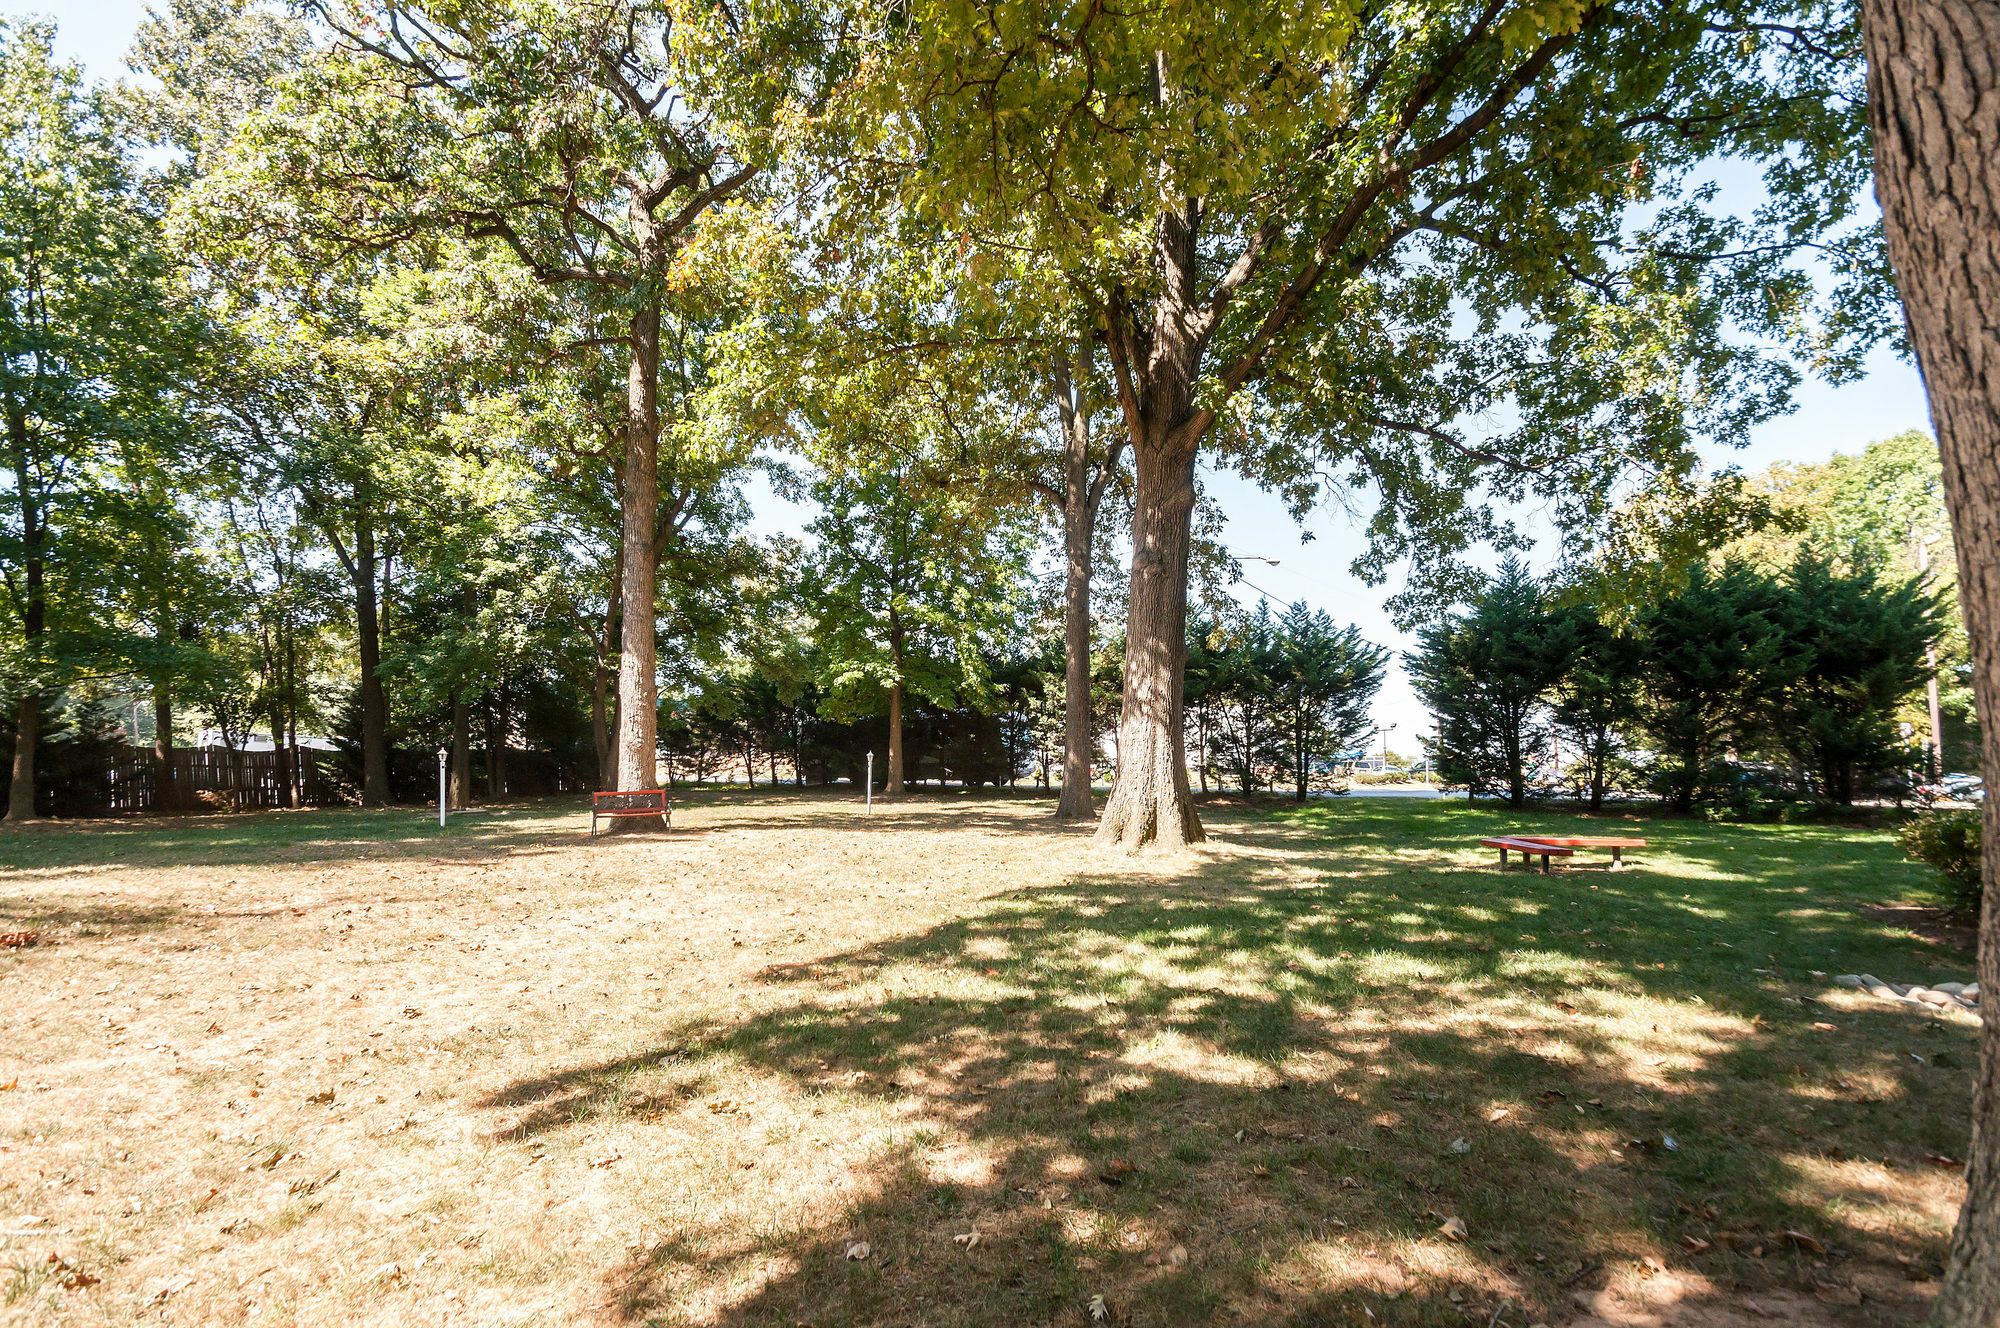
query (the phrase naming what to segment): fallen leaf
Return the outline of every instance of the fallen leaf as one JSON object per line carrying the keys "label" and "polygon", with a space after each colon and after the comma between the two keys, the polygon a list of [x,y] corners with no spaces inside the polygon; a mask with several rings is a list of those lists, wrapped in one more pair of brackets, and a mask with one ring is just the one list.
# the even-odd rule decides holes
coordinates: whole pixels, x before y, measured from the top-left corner
{"label": "fallen leaf", "polygon": [[1469,1229],[1461,1217],[1455,1215],[1447,1218],[1439,1228],[1440,1232],[1450,1239],[1460,1241],[1466,1240],[1469,1236]]}
{"label": "fallen leaf", "polygon": [[845,1258],[851,1261],[862,1261],[868,1259],[871,1253],[871,1247],[868,1241],[858,1241],[847,1245],[845,1252]]}
{"label": "fallen leaf", "polygon": [[51,1252],[47,1257],[51,1278],[67,1290],[79,1290],[99,1283],[102,1279],[71,1264],[56,1253]]}
{"label": "fallen leaf", "polygon": [[192,1275],[184,1274],[167,1282],[154,1292],[148,1303],[157,1304],[164,1302],[173,1295],[186,1289],[193,1284],[195,1279]]}
{"label": "fallen leaf", "polygon": [[1189,1255],[1184,1245],[1177,1244],[1168,1251],[1166,1258],[1167,1263],[1176,1267],[1184,1266],[1188,1263]]}
{"label": "fallen leaf", "polygon": [[6,1084],[0,1086],[0,1091],[10,1091],[18,1088],[18,1075]]}
{"label": "fallen leaf", "polygon": [[1939,1167],[1956,1168],[1965,1165],[1960,1161],[1943,1154],[1925,1154],[1922,1159]]}
{"label": "fallen leaf", "polygon": [[1690,1254],[1698,1254],[1712,1247],[1711,1242],[1701,1238],[1690,1235],[1682,1238],[1679,1243],[1682,1248]]}
{"label": "fallen leaf", "polygon": [[976,1229],[953,1237],[954,1243],[969,1251],[979,1245],[982,1239],[981,1233]]}
{"label": "fallen leaf", "polygon": [[1503,1107],[1499,1107],[1490,1112],[1486,1117],[1487,1122],[1498,1122],[1506,1118],[1509,1114],[1509,1108]]}
{"label": "fallen leaf", "polygon": [[329,1184],[340,1175],[340,1170],[337,1168],[316,1178],[304,1178],[293,1183],[287,1192],[292,1195],[309,1195]]}
{"label": "fallen leaf", "polygon": [[368,1282],[386,1283],[398,1279],[402,1273],[400,1265],[392,1261],[379,1266],[368,1275]]}
{"label": "fallen leaf", "polygon": [[1815,1238],[1805,1233],[1790,1229],[1786,1229],[1783,1233],[1784,1238],[1788,1240],[1796,1246],[1817,1254],[1825,1254],[1827,1250],[1825,1245]]}
{"label": "fallen leaf", "polygon": [[608,1167],[622,1159],[622,1153],[616,1148],[604,1154],[590,1160],[589,1165],[593,1168]]}
{"label": "fallen leaf", "polygon": [[1818,1031],[1837,1031],[1837,1026],[1831,1023],[1822,1022],[1816,1022],[1811,1026]]}
{"label": "fallen leaf", "polygon": [[1251,1173],[1254,1177],[1261,1178],[1268,1178],[1273,1174],[1264,1164],[1254,1164],[1251,1168]]}
{"label": "fallen leaf", "polygon": [[1110,1316],[1110,1309],[1103,1295],[1093,1295],[1086,1306],[1090,1319],[1094,1322],[1103,1322],[1108,1320]]}
{"label": "fallen leaf", "polygon": [[1566,1099],[1566,1094],[1560,1090],[1551,1088],[1543,1090],[1539,1095],[1539,1100],[1545,1103],[1551,1103]]}
{"label": "fallen leaf", "polygon": [[35,947],[39,939],[39,932],[32,930],[0,933],[0,947],[11,948]]}
{"label": "fallen leaf", "polygon": [[334,1100],[334,1090],[330,1088],[308,1096],[305,1100],[307,1105],[322,1105],[331,1104]]}

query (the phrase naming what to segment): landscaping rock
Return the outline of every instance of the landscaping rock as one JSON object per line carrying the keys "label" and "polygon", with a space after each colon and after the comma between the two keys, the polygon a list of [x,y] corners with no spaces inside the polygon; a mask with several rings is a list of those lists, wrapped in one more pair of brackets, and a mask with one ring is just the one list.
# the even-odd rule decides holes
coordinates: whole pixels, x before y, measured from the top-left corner
{"label": "landscaping rock", "polygon": [[1837,985],[1860,989],[1864,988],[1868,985],[1863,976],[1854,974],[1837,975],[1833,980]]}
{"label": "landscaping rock", "polygon": [[1955,1007],[1958,1003],[1954,995],[1935,989],[1926,989],[1914,994],[1917,998],[1926,1004],[1939,1007]]}
{"label": "landscaping rock", "polygon": [[1944,982],[1935,985],[1932,990],[1956,997],[1962,994],[1965,989],[1966,984],[1951,982]]}

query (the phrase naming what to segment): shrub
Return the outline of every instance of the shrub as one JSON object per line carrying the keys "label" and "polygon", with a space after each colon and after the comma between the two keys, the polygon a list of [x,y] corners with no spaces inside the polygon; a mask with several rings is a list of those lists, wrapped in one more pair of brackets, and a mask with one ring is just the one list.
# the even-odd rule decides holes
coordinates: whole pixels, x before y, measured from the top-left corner
{"label": "shrub", "polygon": [[1983,886],[1981,862],[1982,838],[1981,813],[1977,810],[1946,810],[1919,814],[1906,823],[1900,831],[1901,844],[1910,856],[1938,870],[1951,896],[1954,910],[1964,915],[1978,916]]}

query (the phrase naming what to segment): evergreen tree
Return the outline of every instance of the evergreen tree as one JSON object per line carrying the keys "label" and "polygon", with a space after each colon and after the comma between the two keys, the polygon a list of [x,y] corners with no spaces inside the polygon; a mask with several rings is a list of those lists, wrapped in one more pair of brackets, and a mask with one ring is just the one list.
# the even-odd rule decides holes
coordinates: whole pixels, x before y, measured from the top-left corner
{"label": "evergreen tree", "polygon": [[1727,563],[1717,570],[1697,563],[1683,588],[1644,607],[1638,620],[1643,688],[1641,723],[1656,747],[1659,773],[1672,806],[1685,813],[1698,798],[1724,788],[1731,781],[1725,764],[1729,754],[1755,740],[1784,645],[1779,618],[1779,589],[1773,581],[1744,564]]}
{"label": "evergreen tree", "polygon": [[1510,557],[1465,614],[1451,614],[1418,632],[1418,648],[1404,657],[1418,695],[1436,717],[1431,756],[1443,780],[1464,783],[1472,794],[1504,788],[1511,806],[1525,802],[1528,754],[1546,745],[1545,697],[1566,674],[1575,651],[1574,620],[1551,604],[1543,589],[1518,559]]}
{"label": "evergreen tree", "polygon": [[1594,606],[1584,605],[1568,609],[1574,651],[1569,668],[1558,681],[1552,698],[1551,717],[1558,740],[1579,752],[1587,771],[1587,800],[1592,812],[1602,808],[1610,766],[1622,747],[1621,735],[1638,717],[1639,655],[1635,639],[1603,622]]}
{"label": "evergreen tree", "polygon": [[1845,806],[1874,779],[1906,767],[1916,759],[1897,734],[1897,706],[1925,682],[1925,649],[1938,633],[1943,614],[1940,596],[1913,579],[1885,578],[1871,566],[1844,574],[1826,559],[1803,551],[1778,586],[1773,617],[1782,641],[1774,661],[1772,724],[1780,743],[1810,779],[1816,794]]}
{"label": "evergreen tree", "polygon": [[1371,703],[1382,685],[1388,652],[1361,639],[1358,627],[1336,628],[1331,617],[1300,602],[1293,605],[1281,621],[1279,631],[1277,697],[1297,800],[1304,801],[1316,759],[1356,744],[1369,729]]}

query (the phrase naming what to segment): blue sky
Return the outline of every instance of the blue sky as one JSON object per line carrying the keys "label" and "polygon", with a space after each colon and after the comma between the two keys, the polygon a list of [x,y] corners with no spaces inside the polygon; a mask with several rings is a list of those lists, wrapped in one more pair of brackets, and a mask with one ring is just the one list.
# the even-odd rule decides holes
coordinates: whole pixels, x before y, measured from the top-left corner
{"label": "blue sky", "polygon": [[[1346,572],[1364,542],[1342,513],[1320,513],[1308,519],[1309,543],[1279,500],[1231,474],[1209,475],[1208,485],[1228,516],[1225,538],[1238,556],[1274,559],[1278,565],[1246,562],[1246,583],[1236,588],[1239,599],[1252,606],[1265,594],[1282,603],[1302,600],[1360,626],[1368,637],[1399,652],[1410,643],[1389,621],[1381,606],[1390,589],[1365,586]],[[1755,472],[1777,462],[1818,462],[1837,452],[1857,452],[1869,442],[1912,427],[1928,429],[1929,417],[1916,370],[1886,350],[1877,350],[1863,379],[1838,388],[1814,381],[1801,387],[1794,413],[1761,426],[1746,449],[1711,448],[1704,453],[1709,465]],[[94,77],[109,79],[124,74],[123,54],[146,6],[138,0],[69,0],[65,3],[25,3],[21,0],[0,0],[0,15],[39,14],[57,19],[59,51],[82,62]],[[1398,663],[1376,704],[1376,723],[1395,726],[1390,745],[1412,752],[1411,734],[1429,730],[1428,715],[1416,701]],[[804,515],[761,489],[755,493],[757,529],[765,533],[798,530]]]}

